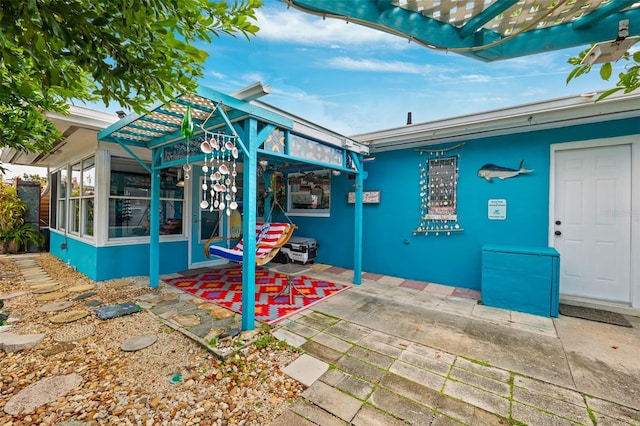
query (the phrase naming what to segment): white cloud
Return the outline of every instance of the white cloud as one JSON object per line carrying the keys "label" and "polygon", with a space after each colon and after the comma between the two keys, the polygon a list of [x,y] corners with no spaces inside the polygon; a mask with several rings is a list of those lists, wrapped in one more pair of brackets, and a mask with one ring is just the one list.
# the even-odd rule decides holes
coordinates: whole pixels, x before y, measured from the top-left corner
{"label": "white cloud", "polygon": [[281,7],[264,7],[256,11],[257,24],[260,29],[257,35],[260,39],[279,42],[317,46],[332,47],[351,45],[363,45],[387,48],[391,46],[398,48],[407,44],[406,40],[378,30],[332,18],[325,19],[293,9],[287,9],[283,2]]}
{"label": "white cloud", "polygon": [[354,59],[345,56],[331,58],[323,62],[323,65],[345,70],[367,72],[387,72],[424,75],[433,72],[434,68],[430,65],[423,65],[410,62],[394,61],[384,61],[372,59]]}
{"label": "white cloud", "polygon": [[265,82],[267,78],[263,73],[255,72],[250,72],[241,75],[242,80],[246,81],[248,85],[249,84],[252,84],[259,81],[264,83]]}
{"label": "white cloud", "polygon": [[222,73],[212,70],[207,69],[204,74],[205,74],[206,77],[210,77],[216,79],[223,80],[227,77]]}
{"label": "white cloud", "polygon": [[459,78],[465,82],[474,83],[486,83],[491,81],[492,77],[487,75],[473,74],[469,74],[467,75],[463,75],[459,77]]}

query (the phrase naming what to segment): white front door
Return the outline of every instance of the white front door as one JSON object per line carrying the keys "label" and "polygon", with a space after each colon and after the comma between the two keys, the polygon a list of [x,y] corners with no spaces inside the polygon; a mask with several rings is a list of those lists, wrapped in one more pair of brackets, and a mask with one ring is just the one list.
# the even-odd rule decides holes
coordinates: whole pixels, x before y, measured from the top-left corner
{"label": "white front door", "polygon": [[555,217],[550,218],[554,234],[554,246],[560,254],[560,291],[563,295],[589,298],[630,304],[631,298],[631,144],[601,147],[555,151]]}

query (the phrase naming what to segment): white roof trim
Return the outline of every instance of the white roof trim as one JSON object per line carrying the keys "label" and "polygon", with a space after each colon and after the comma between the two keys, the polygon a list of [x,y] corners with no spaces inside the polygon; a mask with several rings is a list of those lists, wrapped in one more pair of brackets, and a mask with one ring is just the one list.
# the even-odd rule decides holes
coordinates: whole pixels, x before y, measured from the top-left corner
{"label": "white roof trim", "polygon": [[594,102],[598,94],[581,95],[528,104],[430,122],[422,123],[356,135],[351,137],[361,143],[368,144],[372,153],[385,151],[456,142],[473,139],[512,134],[583,124],[614,120],[640,116],[640,91],[629,94],[617,94],[606,98],[598,102]]}
{"label": "white roof trim", "polygon": [[45,115],[48,119],[58,121],[64,121],[72,123],[77,126],[90,129],[99,130],[106,128],[119,120],[119,118],[116,113],[112,113],[81,106],[69,105],[69,115],[62,114],[55,112],[46,112]]}

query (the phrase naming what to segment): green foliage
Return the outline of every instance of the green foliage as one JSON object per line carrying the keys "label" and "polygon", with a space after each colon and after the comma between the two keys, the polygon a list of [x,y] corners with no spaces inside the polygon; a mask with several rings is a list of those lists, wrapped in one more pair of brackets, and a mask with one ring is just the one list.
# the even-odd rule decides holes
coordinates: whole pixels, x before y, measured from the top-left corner
{"label": "green foliage", "polygon": [[26,210],[26,203],[19,198],[17,192],[17,187],[5,184],[0,181],[0,232],[4,233],[20,226],[24,223],[23,217]]}
{"label": "green foliage", "polygon": [[261,336],[254,342],[254,346],[258,349],[262,349],[273,345],[276,341],[275,337],[268,333]]}
{"label": "green foliage", "polygon": [[61,136],[53,124],[44,117],[43,112],[67,113],[69,100],[101,101],[107,106],[113,103],[140,113],[158,101],[167,101],[178,94],[193,91],[197,85],[197,79],[203,75],[203,66],[208,54],[192,44],[198,40],[209,44],[214,36],[243,34],[247,39],[258,31],[255,21],[255,9],[261,6],[261,0],[245,0],[228,5],[225,1],[193,0],[57,0],[45,1],[28,0],[24,1],[3,1],[0,10],[0,74],[2,87],[0,91],[0,146],[33,152],[47,152]]}
{"label": "green foliage", "polygon": [[[625,53],[621,59],[630,62],[624,67],[624,71],[618,74],[618,81],[614,87],[603,92],[595,101],[601,100],[617,92],[622,91],[626,94],[633,92],[640,87],[640,51],[636,51],[632,56],[629,52]],[[581,62],[591,48],[591,47],[581,52],[577,57],[570,58],[567,62],[575,66],[566,79],[567,84],[572,80],[591,71],[593,65],[581,64]],[[613,73],[613,65],[609,62],[601,65],[599,73],[602,79],[608,81],[611,77]]]}
{"label": "green foliage", "polygon": [[16,250],[20,252],[20,248],[26,250],[29,243],[34,242],[40,248],[44,243],[44,237],[35,226],[24,222],[24,214],[27,207],[25,202],[18,197],[17,188],[0,182],[0,239],[4,252],[7,252],[9,244],[13,242],[17,245]]}
{"label": "green foliage", "polygon": [[40,175],[23,173],[23,175],[22,179],[26,181],[39,182],[40,182],[43,187],[47,184],[47,177],[44,177]]}
{"label": "green foliage", "polygon": [[16,251],[25,251],[28,249],[29,243],[34,243],[39,248],[43,246],[45,241],[43,236],[33,224],[23,223],[17,227],[8,230],[0,231],[0,240],[6,253],[8,245],[13,241],[16,245]]}

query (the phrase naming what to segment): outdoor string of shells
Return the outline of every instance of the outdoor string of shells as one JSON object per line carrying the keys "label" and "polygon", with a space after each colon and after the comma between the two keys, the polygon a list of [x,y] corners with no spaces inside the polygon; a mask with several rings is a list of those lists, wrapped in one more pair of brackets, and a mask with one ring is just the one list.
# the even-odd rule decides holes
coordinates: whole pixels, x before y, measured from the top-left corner
{"label": "outdoor string of shells", "polygon": [[239,154],[236,144],[237,136],[204,131],[204,140],[200,145],[200,150],[205,154],[204,163],[202,168],[205,178],[202,184],[203,198],[199,205],[203,209],[209,209],[211,213],[215,210],[223,211],[230,217],[232,210],[239,208],[236,200],[237,188],[236,184],[237,170],[237,161]]}

